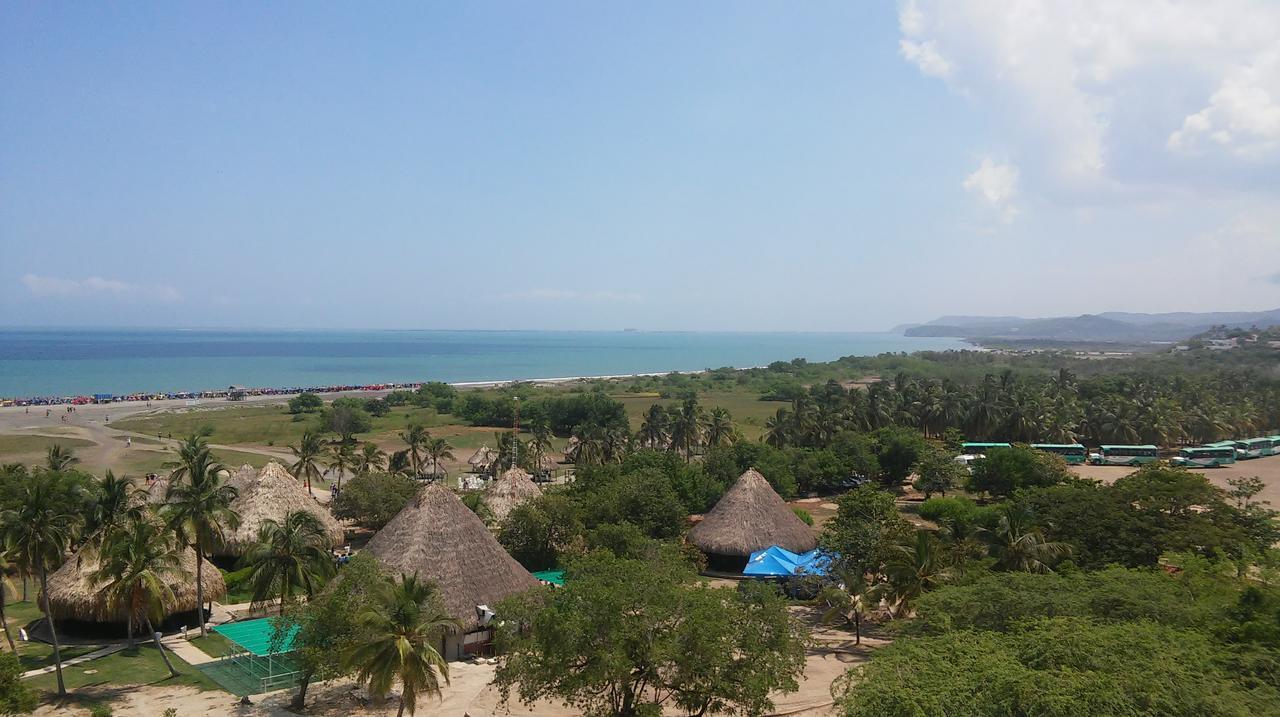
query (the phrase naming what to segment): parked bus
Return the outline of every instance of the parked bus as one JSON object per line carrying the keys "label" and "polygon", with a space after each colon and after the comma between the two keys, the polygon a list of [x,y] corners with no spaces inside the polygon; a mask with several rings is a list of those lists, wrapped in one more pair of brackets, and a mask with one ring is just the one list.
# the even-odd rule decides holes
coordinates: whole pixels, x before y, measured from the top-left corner
{"label": "parked bus", "polygon": [[1005,442],[968,442],[962,444],[962,454],[975,456],[984,455],[986,451],[995,448],[1010,448],[1012,444]]}
{"label": "parked bus", "polygon": [[1240,459],[1251,459],[1274,455],[1271,438],[1255,438],[1235,442],[1235,446],[1238,452],[1236,456]]}
{"label": "parked bus", "polygon": [[1154,445],[1102,445],[1098,452],[1089,454],[1089,462],[1094,465],[1122,465],[1135,466],[1155,462],[1158,458],[1158,448]]}
{"label": "parked bus", "polygon": [[1032,448],[1061,456],[1070,464],[1081,464],[1085,462],[1088,456],[1086,448],[1081,444],[1076,443],[1074,444],[1031,444]]}
{"label": "parked bus", "polygon": [[1187,467],[1217,467],[1232,464],[1236,461],[1237,450],[1232,446],[1211,446],[1184,448],[1179,451],[1179,455],[1171,460],[1171,465]]}

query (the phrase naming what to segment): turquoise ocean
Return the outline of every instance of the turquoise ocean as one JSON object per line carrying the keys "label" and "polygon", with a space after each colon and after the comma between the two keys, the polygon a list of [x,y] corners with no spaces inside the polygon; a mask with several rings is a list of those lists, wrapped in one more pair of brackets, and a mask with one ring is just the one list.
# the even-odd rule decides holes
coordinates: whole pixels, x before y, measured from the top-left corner
{"label": "turquoise ocean", "polygon": [[237,386],[284,388],[428,381],[463,382],[687,371],[727,366],[750,367],[795,358],[824,362],[845,356],[965,348],[963,341],[945,338],[911,338],[889,333],[584,332],[516,331],[121,330],[0,329],[0,397],[62,396],[101,393],[197,391]]}

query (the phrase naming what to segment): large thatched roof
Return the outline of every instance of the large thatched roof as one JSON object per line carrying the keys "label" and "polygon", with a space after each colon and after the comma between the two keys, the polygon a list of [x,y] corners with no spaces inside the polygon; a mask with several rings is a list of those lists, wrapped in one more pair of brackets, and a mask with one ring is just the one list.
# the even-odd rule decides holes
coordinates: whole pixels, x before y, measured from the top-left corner
{"label": "large thatched roof", "polygon": [[[93,622],[126,622],[126,613],[121,610],[110,610],[101,586],[91,579],[99,564],[96,556],[90,551],[82,551],[69,558],[65,564],[48,577],[48,591],[50,612],[55,619],[72,619]],[[196,564],[195,552],[188,547],[182,554],[182,572],[170,576],[167,581],[175,596],[175,603],[169,607],[168,614],[193,611],[197,608],[194,577]],[[202,573],[204,597],[208,602],[225,597],[227,590],[222,574],[212,563],[205,559]]]}
{"label": "large thatched roof", "polygon": [[[148,503],[155,505],[163,504],[168,502],[167,492],[171,482],[169,476],[165,475],[157,478],[146,489],[146,498]],[[238,490],[248,485],[257,477],[257,470],[248,464],[244,464],[240,468],[233,471],[228,470],[224,481]]]}
{"label": "large thatched roof", "polygon": [[482,445],[467,461],[472,468],[480,470],[488,470],[496,459],[497,454],[486,445]]}
{"label": "large thatched roof", "polygon": [[272,461],[254,476],[232,479],[239,493],[231,508],[240,515],[240,524],[238,528],[225,534],[223,543],[217,551],[222,555],[241,555],[256,541],[259,529],[265,520],[284,521],[289,513],[302,510],[314,514],[325,527],[333,545],[341,544],[345,535],[345,529],[326,507],[318,503],[308,492],[304,484],[298,481],[278,463]]}
{"label": "large thatched roof", "polygon": [[707,554],[748,557],[752,552],[776,545],[795,552],[807,552],[817,545],[812,529],[799,519],[772,488],[761,474],[752,467],[743,474],[700,522],[691,529],[688,536],[690,542]]}
{"label": "large thatched roof", "polygon": [[520,468],[513,468],[504,472],[487,486],[483,500],[497,522],[504,520],[510,512],[522,503],[541,494],[541,490],[532,480],[530,474]]}
{"label": "large thatched roof", "polygon": [[463,624],[464,630],[471,630],[480,623],[475,607],[482,605],[493,606],[504,598],[537,586],[539,582],[505,551],[478,517],[450,490],[442,484],[434,483],[423,487],[414,500],[397,514],[366,546],[366,550],[393,573],[416,574],[435,583],[441,593],[446,612]]}

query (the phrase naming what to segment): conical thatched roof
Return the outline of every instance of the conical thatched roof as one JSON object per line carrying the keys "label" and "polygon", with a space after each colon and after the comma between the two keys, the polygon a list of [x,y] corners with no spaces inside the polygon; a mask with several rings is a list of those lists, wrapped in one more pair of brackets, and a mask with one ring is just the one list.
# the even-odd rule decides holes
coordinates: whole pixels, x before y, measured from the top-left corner
{"label": "conical thatched roof", "polygon": [[797,517],[759,472],[752,468],[745,472],[706,515],[688,534],[689,541],[707,554],[748,557],[753,552],[776,545],[795,552],[807,552],[817,545],[812,529]]}
{"label": "conical thatched roof", "polygon": [[467,461],[472,468],[482,470],[488,470],[496,458],[496,453],[486,445],[482,445]]}
{"label": "conical thatched roof", "polygon": [[[50,612],[55,619],[72,619],[90,622],[126,622],[126,613],[120,610],[110,610],[101,585],[93,583],[92,576],[99,564],[96,555],[83,551],[74,555],[48,578],[48,591]],[[167,615],[196,610],[195,576],[196,558],[194,551],[187,547],[182,554],[182,572],[168,577],[169,587],[173,590],[176,600],[169,608]],[[227,590],[222,574],[213,564],[205,559],[202,572],[204,597],[207,602],[225,597]]]}
{"label": "conical thatched roof", "polygon": [[170,482],[169,477],[159,477],[146,488],[146,499],[148,503],[156,505],[167,503],[167,493]]}
{"label": "conical thatched roof", "polygon": [[278,463],[272,461],[250,479],[235,482],[239,495],[230,507],[240,515],[240,525],[236,530],[227,532],[217,554],[224,555],[241,555],[256,541],[259,529],[265,520],[284,521],[289,513],[304,510],[316,516],[325,527],[333,545],[341,544],[345,536],[345,529],[326,507],[318,503],[308,492],[305,485],[297,480]]}
{"label": "conical thatched roof", "polygon": [[497,521],[503,521],[512,510],[525,501],[541,495],[541,489],[533,482],[529,473],[520,468],[513,468],[504,472],[485,489],[484,502]]}
{"label": "conical thatched roof", "polygon": [[[257,477],[257,471],[250,464],[245,464],[235,471],[227,471],[225,482],[240,491],[242,487],[249,485]],[[156,505],[168,503],[167,492],[171,481],[168,476],[160,476],[147,487],[147,502]]]}
{"label": "conical thatched roof", "polygon": [[544,473],[549,473],[554,471],[558,467],[558,462],[549,455],[544,453],[539,458],[537,462],[537,471]]}
{"label": "conical thatched roof", "polygon": [[441,593],[446,612],[461,622],[465,631],[479,625],[477,605],[493,606],[504,598],[537,586],[539,582],[505,551],[478,517],[450,490],[441,483],[433,483],[422,488],[413,502],[400,511],[364,548],[393,573],[417,575],[436,584]]}
{"label": "conical thatched roof", "polygon": [[442,477],[447,475],[448,472],[444,462],[428,460],[422,464],[422,474],[425,476]]}

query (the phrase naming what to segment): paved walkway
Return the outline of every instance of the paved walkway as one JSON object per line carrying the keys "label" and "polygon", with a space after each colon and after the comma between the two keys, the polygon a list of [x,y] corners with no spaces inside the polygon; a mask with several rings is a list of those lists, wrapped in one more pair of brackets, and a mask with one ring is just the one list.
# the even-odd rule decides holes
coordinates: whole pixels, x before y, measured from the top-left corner
{"label": "paved walkway", "polygon": [[194,666],[214,662],[218,659],[209,655],[190,643],[179,634],[161,639],[161,644],[188,663]]}
{"label": "paved walkway", "polygon": [[[69,667],[112,654],[125,649],[126,645],[120,644],[118,645],[111,645],[85,654],[69,660],[65,660],[62,664],[64,669]],[[55,671],[56,665],[50,665],[48,666],[24,672],[21,676],[23,678],[28,678],[51,673]]]}

